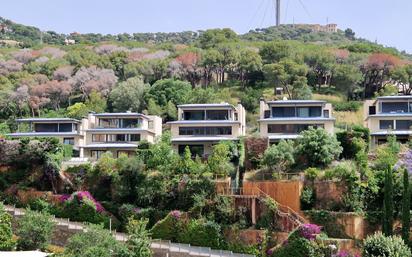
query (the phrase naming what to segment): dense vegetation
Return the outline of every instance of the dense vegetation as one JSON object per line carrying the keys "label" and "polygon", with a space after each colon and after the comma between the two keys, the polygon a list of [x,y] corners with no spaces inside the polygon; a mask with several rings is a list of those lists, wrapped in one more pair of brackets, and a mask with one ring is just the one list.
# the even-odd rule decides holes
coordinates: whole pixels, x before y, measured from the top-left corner
{"label": "dense vegetation", "polygon": [[[287,98],[306,99],[311,98],[313,93],[342,95],[344,99],[360,99],[372,97],[378,94],[389,94],[397,92],[392,85],[401,85],[401,91],[408,95],[411,91],[411,66],[408,61],[408,56],[395,50],[355,38],[352,31],[333,33],[315,33],[304,27],[295,28],[287,25],[277,28],[259,29],[240,36],[229,29],[214,29],[197,33],[187,32],[158,35],[151,34],[119,35],[77,34],[69,36],[76,40],[77,44],[64,46],[63,41],[67,36],[52,32],[41,32],[37,28],[24,26],[1,18],[2,29],[0,38],[18,40],[21,44],[0,48],[0,122],[3,133],[15,128],[13,121],[18,116],[64,116],[80,118],[90,111],[122,111],[131,110],[161,115],[167,120],[176,119],[176,105],[187,102],[198,103],[227,101],[232,103],[241,102],[250,114],[257,112],[259,97],[274,98],[271,92],[274,87],[283,87]],[[359,104],[352,102],[333,101],[339,111],[355,111],[359,109]],[[43,44],[38,40],[41,33]]]}

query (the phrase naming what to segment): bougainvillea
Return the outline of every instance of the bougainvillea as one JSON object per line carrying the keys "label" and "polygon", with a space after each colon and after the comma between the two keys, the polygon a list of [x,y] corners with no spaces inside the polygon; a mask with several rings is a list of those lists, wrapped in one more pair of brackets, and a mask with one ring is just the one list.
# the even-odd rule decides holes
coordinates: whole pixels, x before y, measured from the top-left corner
{"label": "bougainvillea", "polygon": [[68,201],[70,202],[74,200],[81,202],[85,199],[87,199],[93,202],[96,208],[96,211],[100,213],[104,212],[105,210],[101,203],[94,199],[94,197],[87,191],[79,191],[77,192],[76,192],[71,195],[63,195],[58,199],[63,203],[64,203]]}
{"label": "bougainvillea", "polygon": [[310,240],[315,240],[318,234],[319,235],[321,232],[321,227],[315,224],[304,224],[298,228],[299,235],[304,238]]}

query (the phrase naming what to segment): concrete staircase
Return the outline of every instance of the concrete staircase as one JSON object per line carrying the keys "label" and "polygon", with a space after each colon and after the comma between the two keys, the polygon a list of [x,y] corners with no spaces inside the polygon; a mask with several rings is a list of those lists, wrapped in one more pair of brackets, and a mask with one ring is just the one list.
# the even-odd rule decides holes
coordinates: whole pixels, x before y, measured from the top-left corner
{"label": "concrete staircase", "polygon": [[[254,255],[242,254],[238,254],[230,251],[216,250],[206,247],[198,247],[187,244],[171,243],[173,242],[162,240],[152,240],[151,248],[155,257],[254,257]],[[55,223],[55,232],[51,243],[64,247],[69,237],[77,233],[85,231],[87,227],[86,223],[74,222],[67,219],[56,218],[54,217],[53,219]],[[6,205],[5,209],[11,216],[12,214],[14,220],[17,220],[25,214],[25,210]],[[127,234],[114,231],[112,233],[116,240],[123,242],[128,240]]]}

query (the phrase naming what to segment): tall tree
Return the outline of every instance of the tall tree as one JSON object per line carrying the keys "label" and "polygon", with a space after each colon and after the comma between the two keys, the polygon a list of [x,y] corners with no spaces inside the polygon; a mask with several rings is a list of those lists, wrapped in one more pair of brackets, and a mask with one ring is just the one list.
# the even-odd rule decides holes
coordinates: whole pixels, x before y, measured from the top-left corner
{"label": "tall tree", "polygon": [[410,208],[411,194],[409,176],[408,170],[404,168],[403,171],[403,189],[402,210],[402,237],[406,245],[409,245],[410,227]]}
{"label": "tall tree", "polygon": [[109,99],[112,100],[113,110],[119,112],[128,111],[141,112],[144,105],[144,94],[147,89],[149,85],[144,83],[143,80],[137,77],[134,77],[127,80],[118,84],[118,86],[111,91]]}
{"label": "tall tree", "polygon": [[387,236],[391,236],[393,233],[393,221],[394,219],[393,214],[394,210],[393,195],[393,178],[392,169],[389,165],[385,173],[384,197],[384,202],[383,207],[384,211],[382,229],[383,233]]}
{"label": "tall tree", "polygon": [[311,95],[311,91],[307,83],[307,67],[303,64],[299,64],[292,60],[288,59],[285,59],[275,64],[267,64],[263,66],[263,72],[267,81],[274,83],[274,87],[282,86],[284,90],[290,99],[310,99]]}

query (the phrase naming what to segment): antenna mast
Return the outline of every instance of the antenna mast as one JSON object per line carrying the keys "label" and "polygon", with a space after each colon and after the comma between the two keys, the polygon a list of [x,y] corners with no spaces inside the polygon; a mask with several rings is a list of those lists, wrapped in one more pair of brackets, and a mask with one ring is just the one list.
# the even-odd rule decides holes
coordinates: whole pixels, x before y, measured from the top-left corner
{"label": "antenna mast", "polygon": [[280,1],[282,0],[276,0],[276,26],[279,26],[280,24],[280,8],[281,10],[280,5]]}

